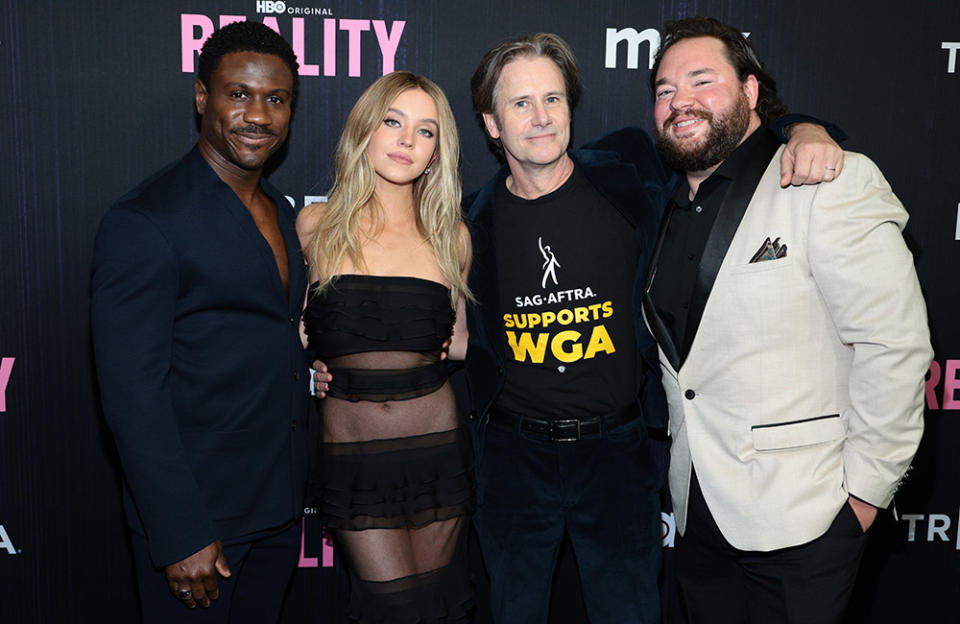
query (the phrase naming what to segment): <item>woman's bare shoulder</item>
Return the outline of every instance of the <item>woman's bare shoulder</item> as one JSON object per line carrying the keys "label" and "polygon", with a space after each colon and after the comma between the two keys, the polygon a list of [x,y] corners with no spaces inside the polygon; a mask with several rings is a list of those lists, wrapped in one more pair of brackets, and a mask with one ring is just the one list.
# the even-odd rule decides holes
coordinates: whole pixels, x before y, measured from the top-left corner
{"label": "woman's bare shoulder", "polygon": [[298,213],[296,221],[296,230],[302,246],[306,244],[314,233],[326,208],[326,203],[313,203],[306,206]]}

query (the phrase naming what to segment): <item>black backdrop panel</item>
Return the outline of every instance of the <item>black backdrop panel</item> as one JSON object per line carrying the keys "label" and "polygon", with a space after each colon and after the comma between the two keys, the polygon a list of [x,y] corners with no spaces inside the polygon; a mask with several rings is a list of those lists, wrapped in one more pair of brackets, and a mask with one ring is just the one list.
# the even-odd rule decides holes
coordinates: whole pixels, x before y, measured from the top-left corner
{"label": "black backdrop panel", "polygon": [[[191,72],[199,37],[225,19],[269,20],[301,52],[305,73],[289,145],[270,178],[301,207],[308,198],[324,195],[330,180],[330,156],[349,108],[364,88],[390,66],[428,75],[447,91],[461,130],[464,191],[478,188],[498,167],[470,110],[469,78],[482,53],[503,36],[543,30],[561,33],[577,51],[586,90],[574,118],[575,144],[626,124],[651,128],[651,99],[646,86],[650,50],[665,20],[702,13],[742,27],[754,43],[793,109],[835,120],[852,135],[846,148],[867,153],[878,163],[912,216],[907,232],[926,295],[936,355],[928,384],[926,434],[911,475],[898,496],[899,521],[885,516],[875,528],[849,622],[955,622],[959,619],[960,493],[956,484],[960,399],[960,290],[955,283],[960,261],[960,176],[956,175],[958,132],[955,120],[960,92],[960,4],[953,2],[720,1],[562,2],[541,0],[456,3],[427,0],[311,3],[238,0],[97,1],[87,2],[2,0],[0,14],[0,128],[4,141],[0,156],[0,576],[3,622],[136,621],[138,606],[120,500],[120,475],[111,438],[103,423],[92,368],[88,316],[89,262],[96,225],[111,203],[140,180],[187,150],[196,141]],[[346,580],[311,511],[306,510],[302,557],[283,618],[284,622],[339,622]],[[561,564],[553,622],[583,621],[568,553]]]}

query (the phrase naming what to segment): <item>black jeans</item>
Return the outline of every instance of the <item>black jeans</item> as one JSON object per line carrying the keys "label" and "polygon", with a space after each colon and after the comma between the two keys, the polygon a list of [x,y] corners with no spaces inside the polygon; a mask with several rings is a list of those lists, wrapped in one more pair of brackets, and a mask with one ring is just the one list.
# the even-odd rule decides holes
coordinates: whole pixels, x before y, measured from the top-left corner
{"label": "black jeans", "polygon": [[496,624],[539,624],[547,621],[551,585],[560,545],[565,532],[570,536],[581,578],[588,615],[592,624],[660,623],[657,581],[661,555],[661,526],[657,471],[650,456],[645,428],[641,418],[575,442],[553,442],[498,423],[487,423],[482,431],[474,432],[481,443],[478,459],[478,507],[474,519],[491,584],[491,608]]}

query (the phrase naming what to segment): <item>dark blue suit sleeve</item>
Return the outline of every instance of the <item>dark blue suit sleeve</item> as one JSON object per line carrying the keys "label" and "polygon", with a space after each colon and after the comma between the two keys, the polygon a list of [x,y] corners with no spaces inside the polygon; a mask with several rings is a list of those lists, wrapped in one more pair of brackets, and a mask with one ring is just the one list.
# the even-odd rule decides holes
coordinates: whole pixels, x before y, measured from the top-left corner
{"label": "dark blue suit sleeve", "polygon": [[811,123],[821,125],[836,142],[841,143],[849,137],[844,130],[835,124],[807,115],[794,113],[789,113],[767,123],[767,128],[775,134],[780,142],[785,144],[789,141],[785,133],[787,126],[797,123]]}
{"label": "dark blue suit sleeve", "polygon": [[648,335],[641,337],[641,356],[645,362],[644,386],[642,392],[641,403],[647,426],[653,429],[666,430],[668,423],[667,419],[668,411],[665,393],[662,386],[659,356],[656,344],[648,332],[644,332]]}
{"label": "dark blue suit sleeve", "polygon": [[114,434],[126,480],[149,543],[151,557],[157,567],[181,560],[214,541],[217,537],[183,446],[171,396],[170,375],[173,351],[175,310],[178,290],[178,264],[170,245],[153,223],[138,210],[120,206],[111,210],[102,221],[96,240],[92,267],[91,318],[95,355],[105,417]]}

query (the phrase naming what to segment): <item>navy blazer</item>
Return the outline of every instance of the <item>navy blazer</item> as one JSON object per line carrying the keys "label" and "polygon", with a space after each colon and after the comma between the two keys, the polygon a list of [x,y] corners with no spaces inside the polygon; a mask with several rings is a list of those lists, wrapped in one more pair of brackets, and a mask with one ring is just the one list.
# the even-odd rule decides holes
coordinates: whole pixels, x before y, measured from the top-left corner
{"label": "navy blazer", "polygon": [[299,339],[299,320],[307,278],[294,226],[295,212],[281,193],[263,179],[260,185],[276,205],[289,263],[289,297],[285,294],[274,255],[245,206],[195,149],[122,198],[103,218],[96,239],[92,267],[91,320],[104,415],[115,437],[125,477],[125,507],[131,528],[147,538],[153,563],[158,567],[181,560],[219,538],[225,542],[284,524],[301,515],[306,468],[307,362]]}
{"label": "navy blazer", "polygon": [[[638,389],[637,399],[648,427],[663,428],[667,427],[667,407],[661,383],[657,349],[643,321],[641,310],[646,271],[656,242],[664,207],[678,180],[677,174],[664,166],[650,137],[641,128],[623,128],[568,153],[590,182],[623,216],[633,226],[639,252],[632,300],[636,342],[645,367],[644,386]],[[492,205],[497,188],[510,173],[505,165],[488,184],[465,200],[473,245],[473,258],[468,282],[478,302],[468,306],[469,346],[466,359],[467,377],[471,398],[471,418],[480,418],[489,411],[503,387],[505,351],[495,250],[495,212]]]}

